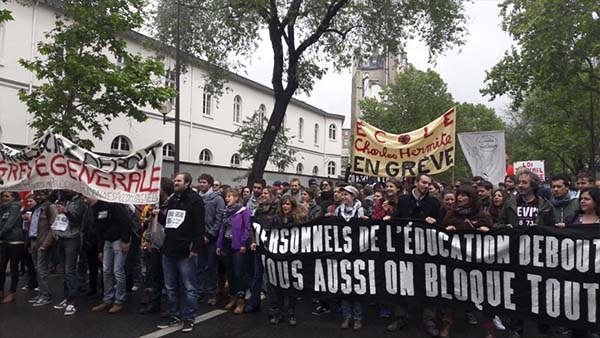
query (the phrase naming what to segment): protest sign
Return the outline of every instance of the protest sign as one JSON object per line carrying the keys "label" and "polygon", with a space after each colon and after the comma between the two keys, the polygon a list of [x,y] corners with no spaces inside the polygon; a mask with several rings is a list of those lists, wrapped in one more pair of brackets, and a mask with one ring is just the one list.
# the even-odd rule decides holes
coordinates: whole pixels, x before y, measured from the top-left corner
{"label": "protest sign", "polygon": [[499,314],[563,324],[569,327],[592,327],[598,324],[597,302],[600,284],[597,275],[600,271],[600,233],[597,225],[569,226],[564,229],[536,226],[519,229],[503,229],[488,233],[473,231],[446,232],[424,222],[403,220],[382,221],[353,219],[349,222],[334,217],[318,219],[298,226],[271,229],[254,222],[259,250],[269,283],[289,294],[305,294],[309,297],[326,298],[350,298],[387,304],[411,303],[419,305],[445,303],[452,306],[461,303],[492,314]]}
{"label": "protest sign", "polygon": [[422,128],[399,135],[390,134],[361,120],[357,120],[354,130],[354,140],[352,148],[351,170],[354,174],[361,175],[385,177],[401,177],[416,176],[422,174],[434,174],[442,172],[454,165],[456,111],[454,107],[441,116]]}
{"label": "protest sign", "polygon": [[154,203],[158,202],[162,164],[162,141],[158,141],[147,147],[136,151],[129,155],[117,157],[100,156],[78,146],[62,136],[47,132],[20,152],[0,143],[0,190],[20,191],[46,189],[70,189],[105,201],[132,204],[141,204]]}

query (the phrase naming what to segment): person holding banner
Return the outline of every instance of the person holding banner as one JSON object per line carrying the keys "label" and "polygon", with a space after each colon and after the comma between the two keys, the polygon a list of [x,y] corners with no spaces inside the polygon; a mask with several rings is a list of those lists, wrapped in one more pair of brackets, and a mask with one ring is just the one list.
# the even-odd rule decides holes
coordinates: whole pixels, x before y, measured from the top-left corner
{"label": "person holding banner", "polygon": [[[429,224],[433,224],[440,223],[440,213],[441,207],[439,201],[435,198],[429,195],[429,187],[433,182],[432,176],[426,174],[420,174],[416,179],[415,186],[410,193],[399,197],[393,217],[408,219],[416,219],[423,220]],[[436,312],[435,308],[425,307],[423,311],[423,323],[425,332],[432,337],[436,337],[440,334],[435,322]],[[405,305],[398,305],[395,309],[396,321],[387,327],[388,331],[402,328],[407,322],[407,314]]]}
{"label": "person holding banner", "polygon": [[[297,323],[295,312],[295,296],[284,296],[279,289],[268,283],[268,300],[270,308],[269,311],[269,320],[270,324],[275,325],[279,323],[283,318],[283,313],[287,301],[287,317],[289,326],[295,326]],[[292,195],[284,195],[281,200],[278,208],[276,217],[270,226],[281,228],[286,227],[290,227],[304,223],[308,220],[308,215],[306,209],[300,205]]]}
{"label": "person holding banner", "polygon": [[[518,181],[518,194],[510,198],[504,205],[498,221],[493,227],[511,227],[520,228],[532,226],[553,226],[556,224],[552,207],[548,201],[539,195],[541,184],[539,176],[527,169],[520,170],[517,177]],[[511,325],[509,338],[517,338],[523,335],[523,318],[511,318]],[[550,324],[538,322],[538,328],[541,335],[548,336],[551,334]]]}
{"label": "person holding banner", "polygon": [[[492,220],[488,213],[481,208],[480,202],[478,194],[472,186],[468,184],[464,184],[456,190],[456,203],[454,208],[448,211],[441,225],[445,230],[450,232],[458,230],[477,230],[481,232],[488,232],[492,225]],[[454,322],[454,312],[452,308],[446,307],[443,312],[444,314],[442,320],[443,324],[439,334],[439,338],[446,338],[450,336],[450,331]],[[493,329],[493,321],[489,320],[483,323],[487,331],[486,338],[491,338],[495,337]],[[471,312],[467,312],[465,317],[473,316]]]}
{"label": "person holding banner", "polygon": [[[19,277],[19,263],[25,252],[25,240],[24,233],[22,229],[21,206],[20,197],[17,192],[3,191],[1,195],[0,206],[0,255],[1,259],[0,272],[0,298],[2,298],[2,304],[14,303],[16,299],[16,293]],[[11,280],[8,294],[4,295],[4,291],[6,274],[6,269],[10,259]]]}
{"label": "person holding banner", "polygon": [[575,215],[571,223],[574,224],[600,224],[600,189],[596,187],[591,187],[589,188],[583,188],[580,193],[579,200],[580,208],[580,212]]}
{"label": "person holding banner", "polygon": [[[341,199],[342,203],[337,207],[334,213],[334,216],[342,216],[347,222],[352,218],[367,218],[361,203],[358,199],[359,193],[358,189],[350,185],[346,185],[341,192]],[[359,301],[350,301],[346,299],[342,299],[341,304],[343,320],[341,324],[341,329],[348,329],[350,326],[350,322],[353,318],[353,325],[352,327],[354,331],[360,330],[362,327],[362,303]]]}

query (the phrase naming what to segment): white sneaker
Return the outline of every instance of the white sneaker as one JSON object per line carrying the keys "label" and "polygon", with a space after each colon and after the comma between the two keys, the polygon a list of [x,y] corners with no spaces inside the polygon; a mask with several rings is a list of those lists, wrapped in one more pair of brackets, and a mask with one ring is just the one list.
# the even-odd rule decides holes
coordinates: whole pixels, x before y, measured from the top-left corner
{"label": "white sneaker", "polygon": [[70,316],[75,314],[76,313],[76,309],[74,305],[70,304],[66,307],[64,314],[66,316]]}
{"label": "white sneaker", "polygon": [[41,295],[38,295],[28,300],[28,303],[32,304],[37,302],[39,299],[40,297],[41,299]]}
{"label": "white sneaker", "polygon": [[502,331],[506,330],[506,328],[499,317],[496,315],[495,317],[494,315],[493,321],[492,319],[494,325],[496,329]]}
{"label": "white sneaker", "polygon": [[51,304],[53,302],[49,299],[45,299],[47,298],[40,297],[37,302],[33,303],[32,306],[35,307],[40,307]]}
{"label": "white sneaker", "polygon": [[65,299],[59,303],[53,306],[55,307],[52,308],[59,310],[65,309],[67,306],[67,300]]}

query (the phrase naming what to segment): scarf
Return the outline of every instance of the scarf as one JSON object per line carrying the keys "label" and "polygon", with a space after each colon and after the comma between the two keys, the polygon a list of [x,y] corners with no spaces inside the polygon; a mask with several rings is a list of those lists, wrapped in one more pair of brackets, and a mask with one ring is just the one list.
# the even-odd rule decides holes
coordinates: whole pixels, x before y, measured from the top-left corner
{"label": "scarf", "polygon": [[473,210],[470,205],[466,205],[462,206],[456,206],[455,208],[455,212],[459,215],[463,216],[467,216],[472,214]]}
{"label": "scarf", "polygon": [[338,208],[339,212],[339,216],[343,217],[348,222],[351,218],[356,217],[357,212],[362,206],[361,202],[357,199],[352,207],[348,206],[344,204],[341,204]]}
{"label": "scarf", "polygon": [[223,217],[222,226],[224,230],[224,237],[230,239],[231,239],[232,235],[232,219],[235,214],[242,208],[242,204],[238,203],[237,203],[232,206],[228,206],[224,211]]}
{"label": "scarf", "polygon": [[198,193],[203,199],[208,196],[213,192],[212,188],[209,188],[205,193],[199,192]]}
{"label": "scarf", "polygon": [[550,203],[556,208],[562,208],[569,204],[570,200],[571,202],[571,198],[568,193],[564,198],[560,199],[556,199],[553,195],[550,199]]}

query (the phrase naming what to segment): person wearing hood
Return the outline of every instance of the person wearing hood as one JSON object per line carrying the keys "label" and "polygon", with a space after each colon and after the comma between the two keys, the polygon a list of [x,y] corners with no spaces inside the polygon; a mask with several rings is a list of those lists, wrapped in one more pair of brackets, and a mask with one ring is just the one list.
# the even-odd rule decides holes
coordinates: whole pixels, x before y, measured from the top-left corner
{"label": "person wearing hood", "polygon": [[212,306],[216,305],[217,301],[216,295],[217,291],[218,271],[218,260],[216,254],[216,242],[225,206],[225,201],[218,191],[213,191],[212,186],[215,180],[211,175],[203,173],[198,179],[199,187],[198,185],[199,194],[202,198],[204,202],[206,231],[203,239],[204,245],[198,257],[198,277],[200,298],[206,297],[208,305]]}
{"label": "person wearing hood", "polygon": [[[336,209],[333,216],[339,216],[348,221],[353,218],[366,218],[365,213],[360,200],[358,199],[359,195],[358,189],[350,185],[346,185],[341,192],[341,198],[342,202]],[[341,329],[346,329],[350,328],[350,322],[353,318],[353,330],[358,332],[362,327],[362,314],[363,310],[362,303],[358,301],[351,301],[347,299],[342,299],[341,305],[343,320],[341,324]]]}
{"label": "person wearing hood", "polygon": [[[0,270],[0,296],[3,304],[10,303],[14,303],[16,299],[16,293],[19,277],[19,263],[25,252],[25,237],[22,228],[21,208],[20,195],[16,192],[3,191],[1,195],[0,206],[0,258],[2,256]],[[4,292],[6,273],[6,269],[10,259],[11,280],[8,294],[4,297]]]}
{"label": "person wearing hood", "polygon": [[572,220],[580,208],[579,203],[577,198],[572,198],[569,192],[571,184],[570,177],[566,174],[556,174],[551,179],[551,188],[552,196],[550,200],[556,222],[556,226],[562,228]]}

